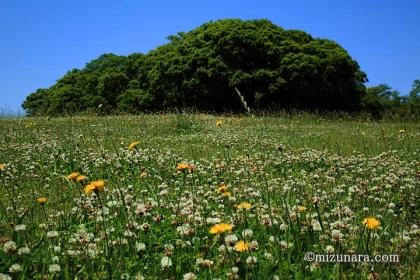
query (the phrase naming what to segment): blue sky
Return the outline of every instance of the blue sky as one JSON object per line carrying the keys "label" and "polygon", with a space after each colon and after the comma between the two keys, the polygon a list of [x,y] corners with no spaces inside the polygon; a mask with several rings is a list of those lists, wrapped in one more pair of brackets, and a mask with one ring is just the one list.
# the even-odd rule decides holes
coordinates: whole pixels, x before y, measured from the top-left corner
{"label": "blue sky", "polygon": [[342,1],[336,0],[255,1],[184,0],[161,1],[107,0],[96,1],[88,0],[42,0],[34,1],[12,0],[0,0],[0,108],[18,110],[25,97],[38,88],[49,87],[59,78],[72,68],[82,68],[86,63],[104,53],[112,53],[126,55],[135,52],[146,52],[166,42],[166,37],[179,31],[189,31],[208,21],[226,18],[254,19],[265,18],[286,29],[298,29],[306,31],[315,37],[326,38],[336,41],[344,47],[368,75],[370,85],[386,83],[403,94],[407,94],[414,80],[420,78],[420,0],[391,1],[363,0]]}

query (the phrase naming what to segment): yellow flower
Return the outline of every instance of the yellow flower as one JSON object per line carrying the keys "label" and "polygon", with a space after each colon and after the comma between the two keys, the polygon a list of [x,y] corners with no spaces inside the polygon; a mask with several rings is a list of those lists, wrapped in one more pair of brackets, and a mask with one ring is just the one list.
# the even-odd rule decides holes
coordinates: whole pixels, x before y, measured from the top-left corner
{"label": "yellow flower", "polygon": [[380,221],[373,217],[368,217],[363,220],[362,224],[366,226],[365,227],[371,230],[375,230],[376,229],[381,225]]}
{"label": "yellow flower", "polygon": [[226,187],[226,185],[222,183],[218,188],[217,191],[219,193],[225,193],[227,191],[228,187],[227,185]]}
{"label": "yellow flower", "polygon": [[233,226],[234,225],[223,223],[219,224],[217,224],[213,225],[210,229],[210,233],[215,234],[220,234],[225,232],[228,231],[230,232],[232,230]]}
{"label": "yellow flower", "polygon": [[299,212],[302,213],[306,211],[308,209],[304,206],[299,206],[297,207]]}
{"label": "yellow flower", "polygon": [[399,132],[400,134],[404,134],[406,131],[404,129],[400,129]]}
{"label": "yellow flower", "polygon": [[241,202],[240,204],[236,205],[236,207],[238,210],[241,209],[247,209],[247,210],[251,208],[253,206],[249,203],[247,202]]}
{"label": "yellow flower", "polygon": [[98,181],[94,181],[90,183],[93,184],[95,186],[95,190],[99,192],[103,191],[105,187],[105,182],[102,180],[96,180]]}
{"label": "yellow flower", "polygon": [[6,164],[0,163],[0,171],[3,171],[5,168]]}
{"label": "yellow flower", "polygon": [[235,251],[240,252],[249,251],[250,248],[249,243],[246,242],[242,240],[236,243],[234,247]]}
{"label": "yellow flower", "polygon": [[84,191],[86,195],[90,195],[93,191],[98,192],[100,192],[104,190],[105,186],[105,182],[102,180],[97,180],[99,181],[94,181],[89,184],[86,187],[85,185]]}
{"label": "yellow flower", "polygon": [[86,195],[90,195],[95,189],[95,186],[92,184],[87,184],[89,185],[85,186],[84,191]]}
{"label": "yellow flower", "polygon": [[75,180],[79,175],[79,173],[77,172],[72,172],[71,174],[67,176],[67,179],[71,180]]}
{"label": "yellow flower", "polygon": [[218,127],[221,127],[222,125],[222,121],[220,120],[219,119],[216,123],[217,128]]}
{"label": "yellow flower", "polygon": [[76,177],[76,182],[80,182],[86,179],[87,177],[84,175],[80,175]]}
{"label": "yellow flower", "polygon": [[226,197],[231,197],[231,193],[229,192],[225,192],[221,194]]}
{"label": "yellow flower", "polygon": [[182,162],[177,165],[177,170],[180,171],[184,171],[188,169],[188,172],[191,174],[195,168],[196,167],[192,164],[190,164]]}
{"label": "yellow flower", "polygon": [[188,164],[186,163],[179,163],[177,167],[177,170],[182,171],[188,168]]}
{"label": "yellow flower", "polygon": [[129,146],[129,149],[133,150],[137,148],[137,147],[140,143],[140,141],[136,141],[132,142]]}
{"label": "yellow flower", "polygon": [[37,202],[41,205],[45,204],[47,202],[47,198],[43,197],[41,197],[37,199]]}

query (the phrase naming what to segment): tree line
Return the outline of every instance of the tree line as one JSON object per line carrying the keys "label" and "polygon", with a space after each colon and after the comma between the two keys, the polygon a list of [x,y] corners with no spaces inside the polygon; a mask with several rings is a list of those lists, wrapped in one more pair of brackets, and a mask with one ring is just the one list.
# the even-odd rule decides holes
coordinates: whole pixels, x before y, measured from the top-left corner
{"label": "tree line", "polygon": [[87,63],[83,69],[72,69],[48,89],[39,89],[28,95],[22,106],[29,115],[62,115],[95,110],[100,106],[102,111],[107,113],[118,112],[137,113],[147,111],[158,111],[176,108],[192,108],[202,111],[222,112],[243,110],[240,97],[236,94],[235,89],[239,90],[243,98],[250,107],[257,110],[276,109],[366,111],[379,115],[385,110],[397,110],[411,113],[419,111],[419,81],[415,81],[412,92],[409,96],[403,97],[386,85],[370,88],[366,88],[367,77],[358,64],[341,46],[331,40],[315,38],[305,32],[297,30],[286,30],[266,20],[256,20],[244,21],[237,19],[226,19],[207,23],[187,33],[180,32],[168,37],[169,42],[145,54],[137,53],[126,56],[105,54]]}

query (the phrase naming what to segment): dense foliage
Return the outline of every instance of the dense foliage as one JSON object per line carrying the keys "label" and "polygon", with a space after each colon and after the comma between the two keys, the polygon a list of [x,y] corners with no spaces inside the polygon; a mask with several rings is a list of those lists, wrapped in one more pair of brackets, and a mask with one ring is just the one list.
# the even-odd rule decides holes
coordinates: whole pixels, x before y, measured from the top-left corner
{"label": "dense foliage", "polygon": [[22,106],[31,115],[42,114],[53,115],[95,110],[101,104],[101,112],[120,111],[134,113],[147,110],[153,111],[171,108],[193,108],[213,111],[242,110],[242,103],[234,88],[239,90],[247,104],[253,109],[286,108],[317,110],[359,110],[363,104],[370,110],[379,110],[382,97],[368,92],[367,97],[364,83],[368,80],[357,64],[342,47],[331,41],[323,39],[315,39],[305,32],[293,30],[285,30],[266,20],[241,21],[235,18],[208,23],[190,32],[169,36],[169,42],[144,55],[137,53],[126,57],[109,54],[105,54],[87,64],[84,69],[70,71],[49,89],[40,89],[29,95]]}

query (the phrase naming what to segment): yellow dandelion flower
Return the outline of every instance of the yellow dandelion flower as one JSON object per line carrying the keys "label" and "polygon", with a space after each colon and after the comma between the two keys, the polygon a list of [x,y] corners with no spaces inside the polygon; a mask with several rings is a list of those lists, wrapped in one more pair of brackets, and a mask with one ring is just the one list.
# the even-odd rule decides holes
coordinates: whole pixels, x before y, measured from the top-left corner
{"label": "yellow dandelion flower", "polygon": [[366,226],[365,227],[371,230],[375,230],[376,229],[381,225],[380,221],[373,217],[368,217],[363,220],[362,224]]}
{"label": "yellow dandelion flower", "polygon": [[242,240],[236,243],[234,247],[235,251],[240,252],[249,251],[250,248],[249,243],[246,242]]}
{"label": "yellow dandelion flower", "polygon": [[77,172],[72,172],[71,174],[67,176],[67,179],[71,180],[75,180],[79,175],[79,173]]}
{"label": "yellow dandelion flower", "polygon": [[77,176],[75,180],[77,181],[75,182],[80,182],[86,179],[87,177],[84,175],[80,175],[78,176]]}
{"label": "yellow dandelion flower", "polygon": [[300,213],[302,213],[306,211],[308,209],[304,206],[298,206],[297,208]]}
{"label": "yellow dandelion flower", "polygon": [[93,181],[89,184],[85,186],[84,191],[86,195],[90,195],[93,191],[97,192],[101,192],[104,190],[105,186],[105,182],[102,180],[96,180],[98,181]]}
{"label": "yellow dandelion flower", "polygon": [[39,197],[41,198],[37,198],[37,202],[41,205],[45,204],[47,202],[47,198],[43,197]]}
{"label": "yellow dandelion flower", "polygon": [[220,120],[219,119],[216,123],[217,128],[218,127],[221,127],[222,125],[222,121]]}
{"label": "yellow dandelion flower", "polygon": [[129,145],[129,149],[134,150],[135,150],[140,143],[140,141],[135,141],[133,142]]}
{"label": "yellow dandelion flower", "polygon": [[209,232],[213,234],[219,234],[223,233],[227,231],[229,232],[233,229],[233,225],[231,224],[222,223],[220,224],[216,224],[211,227]]}
{"label": "yellow dandelion flower", "polygon": [[225,193],[227,190],[228,188],[229,187],[224,184],[222,184],[218,187],[217,192],[220,193]]}
{"label": "yellow dandelion flower", "polygon": [[5,168],[6,164],[2,163],[0,163],[0,171],[3,171]]}
{"label": "yellow dandelion flower", "polygon": [[86,195],[90,195],[95,189],[95,185],[91,184],[89,184],[85,186],[84,191]]}
{"label": "yellow dandelion flower", "polygon": [[95,186],[95,191],[100,192],[104,190],[105,186],[105,182],[102,180],[96,180],[98,181],[94,181],[90,183]]}
{"label": "yellow dandelion flower", "polygon": [[240,204],[236,205],[236,207],[238,210],[241,209],[247,209],[247,210],[251,208],[253,206],[249,203],[247,202],[241,202]]}
{"label": "yellow dandelion flower", "polygon": [[222,195],[226,197],[231,197],[231,193],[229,192],[223,192]]}
{"label": "yellow dandelion flower", "polygon": [[177,166],[177,170],[182,171],[188,168],[189,165],[188,164],[183,162],[184,163],[179,163]]}

